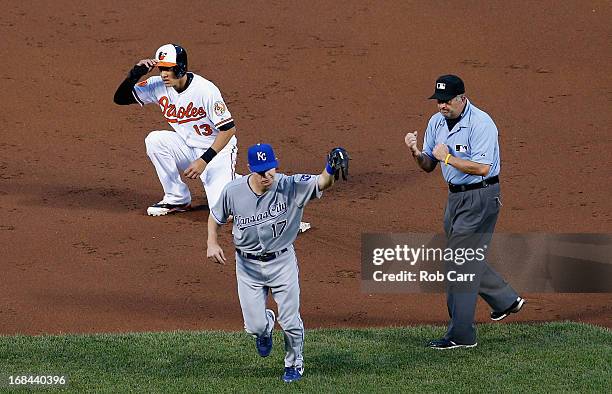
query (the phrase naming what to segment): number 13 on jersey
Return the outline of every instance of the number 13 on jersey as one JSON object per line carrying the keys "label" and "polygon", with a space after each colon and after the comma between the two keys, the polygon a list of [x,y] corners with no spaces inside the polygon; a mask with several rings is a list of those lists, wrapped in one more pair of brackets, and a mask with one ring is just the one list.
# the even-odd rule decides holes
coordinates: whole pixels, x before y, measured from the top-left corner
{"label": "number 13 on jersey", "polygon": [[210,125],[205,123],[198,126],[199,125],[193,125],[193,127],[195,131],[198,135],[207,136],[211,135],[213,131]]}

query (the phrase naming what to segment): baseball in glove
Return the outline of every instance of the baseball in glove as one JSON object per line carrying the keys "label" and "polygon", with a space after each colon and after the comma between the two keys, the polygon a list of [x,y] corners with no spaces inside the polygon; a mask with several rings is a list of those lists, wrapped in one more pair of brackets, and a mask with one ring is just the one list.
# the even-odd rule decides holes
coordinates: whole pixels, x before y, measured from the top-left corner
{"label": "baseball in glove", "polygon": [[332,169],[334,173],[334,179],[338,180],[341,173],[343,180],[348,180],[349,162],[350,158],[348,153],[343,147],[337,147],[332,149],[328,155],[328,164]]}

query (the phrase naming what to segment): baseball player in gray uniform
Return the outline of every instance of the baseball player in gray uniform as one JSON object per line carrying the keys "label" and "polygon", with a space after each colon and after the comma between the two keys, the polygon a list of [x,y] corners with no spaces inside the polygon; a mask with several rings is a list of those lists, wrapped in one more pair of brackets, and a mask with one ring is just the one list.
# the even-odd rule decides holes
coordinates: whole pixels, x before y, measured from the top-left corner
{"label": "baseball player in gray uniform", "polygon": [[233,216],[233,237],[236,250],[236,270],[239,298],[244,320],[245,330],[256,338],[256,347],[260,356],[267,357],[272,349],[272,334],[276,319],[275,312],[265,307],[269,290],[278,306],[278,319],[284,333],[286,355],[283,379],[286,383],[300,380],[304,371],[303,350],[304,328],[299,311],[299,301],[300,293],[298,264],[293,244],[298,233],[304,207],[313,198],[320,198],[324,190],[331,187],[341,173],[345,180],[348,175],[348,153],[342,148],[335,148],[330,152],[325,170],[319,175],[300,174],[289,176],[275,172],[278,165],[272,146],[266,144],[258,144],[250,147],[248,151],[249,175],[233,180],[225,186],[217,203],[211,209],[208,221],[208,243],[207,257],[225,265],[226,257],[218,242],[217,232],[220,225],[227,223],[230,216]]}

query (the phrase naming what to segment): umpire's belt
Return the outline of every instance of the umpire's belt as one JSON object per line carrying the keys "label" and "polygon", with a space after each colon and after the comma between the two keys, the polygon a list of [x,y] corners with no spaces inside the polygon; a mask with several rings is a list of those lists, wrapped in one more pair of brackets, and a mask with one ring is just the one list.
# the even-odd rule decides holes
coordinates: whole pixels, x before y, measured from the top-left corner
{"label": "umpire's belt", "polygon": [[461,192],[483,188],[499,183],[499,178],[497,175],[490,178],[484,180],[480,182],[470,184],[462,185],[456,185],[449,183],[449,188],[450,192],[454,193]]}
{"label": "umpire's belt", "polygon": [[288,248],[285,248],[279,251],[263,254],[253,254],[244,252],[239,249],[236,248],[237,253],[241,255],[243,257],[249,259],[265,262],[272,260],[284,253],[288,251]]}

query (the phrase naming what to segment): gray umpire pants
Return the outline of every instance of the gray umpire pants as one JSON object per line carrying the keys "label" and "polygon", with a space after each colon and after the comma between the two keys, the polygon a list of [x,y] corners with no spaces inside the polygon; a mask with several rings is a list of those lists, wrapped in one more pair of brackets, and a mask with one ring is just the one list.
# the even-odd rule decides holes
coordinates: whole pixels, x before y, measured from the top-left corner
{"label": "gray umpire pants", "polygon": [[245,331],[255,337],[265,334],[273,323],[266,314],[266,305],[269,291],[278,305],[278,321],[284,333],[285,347],[285,367],[295,366],[299,367],[303,366],[303,355],[304,327],[299,313],[300,297],[299,274],[298,264],[293,245],[288,251],[276,258],[267,262],[247,259],[236,253],[236,273],[238,288],[238,293],[244,321]]}
{"label": "gray umpire pants", "polygon": [[[474,322],[477,298],[479,294],[490,306],[495,311],[503,311],[510,307],[518,296],[515,290],[497,273],[489,266],[486,260],[474,259],[462,264],[452,261],[446,261],[446,269],[455,271],[462,274],[475,274],[472,281],[466,282],[447,282],[447,304],[450,321],[445,338],[460,344],[471,344],[476,343],[476,330]],[[501,205],[500,198],[500,185],[496,184],[483,188],[469,191],[454,193],[449,192],[444,219],[444,226],[447,238],[447,247],[456,250],[464,248],[471,248],[475,250],[479,248],[487,249],[491,241]]]}

